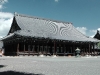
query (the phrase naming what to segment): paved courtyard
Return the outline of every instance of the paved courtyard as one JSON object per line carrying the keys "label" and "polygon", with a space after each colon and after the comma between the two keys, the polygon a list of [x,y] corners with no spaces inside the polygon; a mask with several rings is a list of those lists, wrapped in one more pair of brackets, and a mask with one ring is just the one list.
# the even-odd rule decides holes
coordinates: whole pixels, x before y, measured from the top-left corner
{"label": "paved courtyard", "polygon": [[43,57],[31,56],[27,57],[29,56],[22,57],[24,56],[14,57],[7,57],[3,56],[5,57],[0,57],[0,75],[100,75],[100,57],[92,57],[88,58],[82,57],[77,58],[75,57]]}

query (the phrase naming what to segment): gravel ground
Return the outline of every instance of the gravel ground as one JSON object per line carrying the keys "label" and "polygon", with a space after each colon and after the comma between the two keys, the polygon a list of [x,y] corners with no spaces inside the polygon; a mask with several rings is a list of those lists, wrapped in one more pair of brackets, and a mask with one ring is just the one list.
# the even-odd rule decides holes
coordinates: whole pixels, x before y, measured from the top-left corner
{"label": "gravel ground", "polygon": [[81,57],[75,58],[77,57],[48,57],[50,56],[46,57],[28,56],[11,57],[7,57],[3,56],[4,57],[0,57],[0,75],[100,75],[100,58],[99,55],[96,59],[96,57],[84,58],[86,57]]}

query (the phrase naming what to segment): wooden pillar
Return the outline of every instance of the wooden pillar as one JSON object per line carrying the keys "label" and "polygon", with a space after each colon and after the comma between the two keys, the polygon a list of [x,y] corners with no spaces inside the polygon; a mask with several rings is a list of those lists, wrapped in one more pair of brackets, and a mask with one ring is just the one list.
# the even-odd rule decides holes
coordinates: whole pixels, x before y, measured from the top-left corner
{"label": "wooden pillar", "polygon": [[99,49],[97,45],[97,49],[96,56],[98,56]]}
{"label": "wooden pillar", "polygon": [[24,44],[24,56],[25,54],[25,42]]}
{"label": "wooden pillar", "polygon": [[48,50],[48,46],[46,44],[46,55],[47,57]]}
{"label": "wooden pillar", "polygon": [[65,46],[65,42],[64,44],[64,57],[66,52]]}
{"label": "wooden pillar", "polygon": [[94,55],[94,51],[95,53],[94,48],[94,42],[92,45],[92,52],[91,53],[93,57]]}
{"label": "wooden pillar", "polygon": [[33,57],[34,55],[34,44],[32,47]]}
{"label": "wooden pillar", "polygon": [[92,44],[90,44],[90,56],[92,52]]}
{"label": "wooden pillar", "polygon": [[82,42],[80,42],[80,54],[81,56],[83,52],[82,49],[83,51],[82,46]]}
{"label": "wooden pillar", "polygon": [[93,52],[95,52],[94,46],[95,44],[93,42]]}
{"label": "wooden pillar", "polygon": [[31,51],[31,55],[33,55],[32,44],[32,40],[30,45]]}
{"label": "wooden pillar", "polygon": [[43,49],[41,50],[43,50],[42,54],[44,55],[44,50],[45,52],[44,47],[45,46],[43,42]]}
{"label": "wooden pillar", "polygon": [[84,51],[84,55],[86,55],[87,54],[86,45],[85,46]]}
{"label": "wooden pillar", "polygon": [[28,45],[28,54],[30,57],[30,45]]}
{"label": "wooden pillar", "polygon": [[13,50],[13,44],[9,47],[11,47],[11,55],[14,55]]}
{"label": "wooden pillar", "polygon": [[[66,46],[66,53],[68,53],[68,42],[66,43],[66,45],[65,45]],[[66,46],[67,45],[67,46]]]}
{"label": "wooden pillar", "polygon": [[84,47],[85,47],[83,43],[83,56],[85,55],[85,48]]}
{"label": "wooden pillar", "polygon": [[89,56],[90,54],[90,42],[89,44]]}
{"label": "wooden pillar", "polygon": [[46,57],[48,53],[48,42],[46,41],[45,45],[46,43]]}
{"label": "wooden pillar", "polygon": [[19,56],[19,42],[17,45],[17,56]]}
{"label": "wooden pillar", "polygon": [[83,42],[83,56],[85,56],[85,44]]}
{"label": "wooden pillar", "polygon": [[43,55],[44,53],[44,45],[42,45],[41,48],[41,53],[39,53]]}
{"label": "wooden pillar", "polygon": [[39,55],[40,47],[39,42],[38,44],[38,48],[37,49]]}
{"label": "wooden pillar", "polygon": [[74,47],[75,44],[73,42],[73,54],[75,57],[75,45]]}
{"label": "wooden pillar", "polygon": [[57,54],[55,53],[56,51],[56,45],[54,40],[54,48],[53,55]]}

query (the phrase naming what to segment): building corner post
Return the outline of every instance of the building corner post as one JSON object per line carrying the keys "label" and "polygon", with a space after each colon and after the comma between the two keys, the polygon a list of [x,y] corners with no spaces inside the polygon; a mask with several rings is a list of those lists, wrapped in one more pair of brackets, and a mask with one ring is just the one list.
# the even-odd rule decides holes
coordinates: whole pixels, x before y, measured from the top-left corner
{"label": "building corner post", "polygon": [[17,45],[17,56],[19,56],[19,42]]}

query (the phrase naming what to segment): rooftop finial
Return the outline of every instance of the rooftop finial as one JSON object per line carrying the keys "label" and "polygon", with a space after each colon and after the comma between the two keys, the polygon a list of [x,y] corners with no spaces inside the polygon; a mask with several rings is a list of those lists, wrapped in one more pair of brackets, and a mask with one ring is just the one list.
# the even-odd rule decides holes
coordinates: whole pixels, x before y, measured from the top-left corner
{"label": "rooftop finial", "polygon": [[97,33],[99,33],[99,30],[97,30]]}
{"label": "rooftop finial", "polygon": [[17,15],[17,12],[14,12],[14,15]]}

